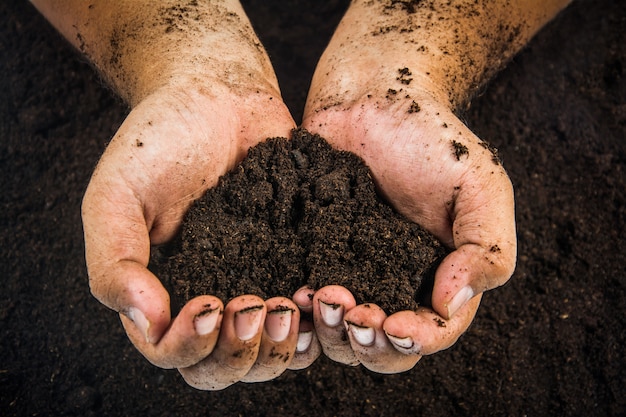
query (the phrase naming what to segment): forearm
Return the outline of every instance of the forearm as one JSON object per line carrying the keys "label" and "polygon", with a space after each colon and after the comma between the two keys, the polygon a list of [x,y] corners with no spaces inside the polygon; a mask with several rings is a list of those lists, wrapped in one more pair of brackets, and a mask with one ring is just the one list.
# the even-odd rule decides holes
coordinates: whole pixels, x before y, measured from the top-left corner
{"label": "forearm", "polygon": [[89,58],[115,90],[132,106],[162,86],[190,82],[199,85],[210,85],[216,82],[235,88],[244,88],[254,83],[254,88],[267,88],[278,93],[278,85],[268,58],[238,0],[215,2],[199,0],[184,3],[167,0],[160,1],[136,0],[87,2],[83,0],[56,1],[52,0],[32,0],[35,6],[70,42]]}
{"label": "forearm", "polygon": [[[568,4],[570,0],[475,1],[471,0],[388,0],[382,1],[354,0],[339,26],[328,49],[321,60],[313,82],[314,88],[323,91],[317,96],[321,100],[313,106],[324,107],[343,100],[357,99],[364,93],[382,95],[391,89],[397,90],[392,75],[404,79],[404,91],[410,91],[412,79],[420,80],[413,85],[431,85],[432,92],[449,101],[451,108],[456,109],[467,103],[474,93],[515,55],[542,26]],[[340,73],[345,80],[330,80],[327,74]],[[331,89],[348,93],[341,97],[331,98]],[[398,74],[397,70],[407,68],[410,73]],[[359,83],[367,85],[359,88]]]}

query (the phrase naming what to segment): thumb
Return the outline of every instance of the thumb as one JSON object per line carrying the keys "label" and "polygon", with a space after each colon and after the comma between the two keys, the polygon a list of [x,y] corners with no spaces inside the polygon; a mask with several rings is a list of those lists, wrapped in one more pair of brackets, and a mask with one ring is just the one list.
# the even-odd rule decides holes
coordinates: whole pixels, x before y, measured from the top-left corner
{"label": "thumb", "polygon": [[[495,177],[488,180],[481,178],[471,178],[465,183],[455,201],[452,226],[455,250],[448,255],[439,266],[436,273],[432,297],[432,308],[444,318],[449,319],[474,296],[506,283],[513,273],[515,267],[517,250],[513,190],[510,181],[501,168],[492,172]],[[480,184],[480,187],[472,187],[468,184]]]}
{"label": "thumb", "polygon": [[492,247],[486,249],[476,244],[467,244],[460,247],[448,255],[438,267],[435,277],[435,284],[432,296],[433,309],[444,318],[449,319],[467,303],[473,298],[483,292],[494,288],[507,282],[513,272],[514,262],[510,263],[504,260],[499,248]]}
{"label": "thumb", "polygon": [[101,303],[129,318],[149,343],[157,343],[171,322],[169,295],[157,277],[147,269],[150,253],[150,237],[141,205],[132,193],[119,184],[111,184],[109,179],[104,182],[100,178],[115,178],[110,176],[99,175],[96,171],[83,200],[82,211],[85,245],[85,253],[91,292]]}
{"label": "thumb", "polygon": [[171,319],[169,295],[158,279],[145,267],[133,261],[121,261],[111,269],[111,276],[113,280],[105,284],[109,286],[107,293],[104,297],[99,296],[102,292],[99,287],[104,282],[94,286],[95,280],[90,280],[92,293],[104,304],[124,315],[132,321],[137,330],[148,343],[155,344],[159,341],[169,326]]}

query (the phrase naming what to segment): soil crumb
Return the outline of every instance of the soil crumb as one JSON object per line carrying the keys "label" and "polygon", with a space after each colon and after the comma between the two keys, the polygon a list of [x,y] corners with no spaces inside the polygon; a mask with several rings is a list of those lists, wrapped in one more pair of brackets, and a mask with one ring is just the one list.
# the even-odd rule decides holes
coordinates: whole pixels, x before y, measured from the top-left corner
{"label": "soil crumb", "polygon": [[460,160],[462,156],[467,156],[469,155],[469,151],[467,147],[461,143],[453,140],[451,143],[454,155],[457,161],[461,161]]}
{"label": "soil crumb", "polygon": [[433,236],[418,225],[402,217],[378,197],[369,169],[354,153],[334,150],[325,140],[302,129],[292,131],[292,139],[271,138],[251,149],[242,163],[221,178],[218,184],[192,205],[185,217],[179,237],[168,246],[154,249],[151,266],[170,291],[177,306],[198,295],[209,294],[218,296],[225,302],[238,295],[253,294],[266,298],[277,296],[290,296],[300,287],[308,285],[315,289],[332,284],[342,285],[352,291],[358,303],[376,303],[388,313],[414,309],[429,297],[435,270],[448,251]]}

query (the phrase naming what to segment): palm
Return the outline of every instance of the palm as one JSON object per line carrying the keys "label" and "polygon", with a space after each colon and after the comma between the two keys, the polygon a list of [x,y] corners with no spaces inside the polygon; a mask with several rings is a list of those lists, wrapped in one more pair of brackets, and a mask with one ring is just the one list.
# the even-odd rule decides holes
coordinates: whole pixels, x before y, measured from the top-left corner
{"label": "palm", "polygon": [[512,191],[507,175],[487,145],[475,136],[446,107],[431,100],[420,100],[420,111],[409,111],[413,100],[401,101],[382,107],[374,99],[365,98],[351,105],[349,109],[331,109],[311,113],[305,121],[305,126],[327,138],[334,146],[351,151],[362,157],[369,166],[380,192],[399,212],[429,230],[454,251],[439,268],[432,300],[434,309],[446,318],[450,299],[463,285],[470,284],[481,291],[495,286],[508,279],[515,257],[515,236]]}
{"label": "palm", "polygon": [[[184,95],[177,90],[156,92],[133,109],[107,148],[94,173],[84,198],[83,209],[87,263],[92,291],[104,304],[136,321],[134,326],[123,316],[125,326],[131,340],[152,362],[165,367],[185,367],[207,355],[207,343],[191,336],[193,329],[186,328],[193,323],[193,316],[203,308],[201,302],[188,303],[179,314],[178,326],[170,323],[169,296],[158,280],[147,268],[151,246],[169,240],[179,227],[184,213],[194,199],[216,183],[219,178],[245,156],[247,149],[267,137],[289,134],[294,125],[291,116],[279,97],[257,92],[244,97],[225,94],[217,98],[187,90]],[[182,343],[187,341],[187,349],[193,349],[189,339],[204,344],[191,355],[181,355]],[[153,346],[167,330],[166,341],[159,347]],[[136,306],[137,310],[129,311],[127,306]],[[136,311],[141,311],[141,318],[137,318]]]}
{"label": "palm", "polygon": [[[247,149],[267,137],[280,134],[285,135],[293,125],[287,109],[280,105],[270,108],[267,103],[255,107],[267,109],[268,115],[258,114],[258,119],[245,120],[249,126],[244,128],[241,113],[252,112],[249,108],[235,107],[226,99],[218,102],[199,95],[191,98],[187,96],[165,95],[152,97],[133,110],[107,149],[93,180],[97,186],[106,182],[114,193],[119,193],[117,204],[129,204],[129,194],[135,197],[135,204],[143,210],[136,214],[145,216],[144,222],[153,244],[161,243],[171,238],[190,203],[217,182],[218,178],[230,169],[245,156]],[[263,118],[276,121],[274,127],[263,123]]]}

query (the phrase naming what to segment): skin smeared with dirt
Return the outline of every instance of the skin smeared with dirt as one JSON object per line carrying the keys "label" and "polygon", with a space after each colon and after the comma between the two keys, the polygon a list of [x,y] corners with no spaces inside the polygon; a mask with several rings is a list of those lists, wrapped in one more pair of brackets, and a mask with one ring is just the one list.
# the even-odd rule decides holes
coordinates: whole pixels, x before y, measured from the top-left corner
{"label": "skin smeared with dirt", "polygon": [[[450,108],[457,112],[465,110],[469,102],[500,69],[521,49],[540,27],[540,23],[554,10],[561,9],[563,1],[551,1],[549,5],[531,6],[538,1],[517,2],[506,0],[504,6],[499,2],[476,2],[472,0],[462,0],[445,2],[434,0],[357,0],[351,4],[351,14],[345,20],[346,31],[340,27],[335,37],[342,39],[341,44],[346,56],[361,56],[361,60],[345,60],[343,56],[331,58],[325,68],[339,68],[346,65],[359,69],[354,79],[370,78],[369,93],[380,98],[388,89],[385,69],[373,63],[367,64],[368,56],[371,50],[376,50],[376,56],[388,57],[384,61],[411,68],[413,78],[420,81],[414,84],[436,86],[435,96],[450,103]],[[321,98],[318,103],[311,103],[316,109],[339,105],[348,107],[350,103],[362,96],[364,92],[348,88],[350,82],[346,79],[331,84],[325,79],[327,93],[317,95]],[[407,94],[411,95],[410,78],[405,79]],[[344,32],[350,32],[349,36],[342,37]],[[363,53],[351,53],[352,49]]]}
{"label": "skin smeared with dirt", "polygon": [[[375,7],[379,9],[380,25],[371,35],[403,40],[415,53],[427,59],[432,63],[437,62],[433,67],[453,69],[441,75],[448,86],[446,90],[451,92],[449,99],[454,108],[463,106],[474,93],[495,73],[501,69],[514,51],[521,47],[522,23],[511,23],[491,10],[488,4],[481,5],[474,2],[450,2],[444,4],[430,0],[392,0],[379,2],[369,2],[368,7]],[[497,30],[493,31],[488,28],[478,28],[475,33],[468,32],[467,28],[476,27],[465,22],[475,17],[483,19],[486,14],[490,21],[497,20]],[[441,21],[445,21],[447,26],[453,26],[454,38],[433,36],[433,29],[437,28]],[[485,62],[475,62],[475,56],[485,56]],[[476,53],[477,48],[484,48],[486,52]],[[455,91],[467,91],[462,95],[454,94]],[[424,75],[431,76],[430,70],[425,70]],[[460,60],[454,65],[450,65],[453,59]],[[483,66],[483,70],[476,70],[477,66]],[[429,38],[435,40],[430,45]]]}
{"label": "skin smeared with dirt", "polygon": [[279,138],[270,139],[251,149],[247,158],[231,172],[222,177],[218,185],[192,206],[183,223],[181,237],[169,250],[175,253],[161,252],[155,263],[156,272],[181,303],[201,294],[213,294],[226,301],[238,295],[251,293],[265,298],[292,294],[304,284],[316,288],[332,284],[342,285],[351,290],[358,302],[369,302],[377,304],[388,312],[415,309],[427,296],[435,269],[447,251],[435,238],[416,224],[403,218],[377,196],[374,184],[364,163],[353,154],[334,150],[321,138],[302,130],[295,130],[291,141]]}
{"label": "skin smeared with dirt", "polygon": [[[191,81],[200,84],[210,78],[231,88],[239,90],[249,85],[254,80],[264,79],[278,92],[277,83],[265,51],[251,27],[243,9],[237,1],[210,2],[193,0],[160,2],[156,4],[143,1],[119,4],[115,7],[99,2],[87,3],[75,0],[51,5],[37,4],[47,16],[65,16],[60,20],[59,29],[72,44],[91,61],[108,84],[132,107],[163,86]],[[242,52],[242,45],[252,53],[247,55]],[[77,22],[70,21],[69,16],[76,16]],[[212,58],[219,55],[219,61]],[[255,74],[250,68],[256,68]]]}

